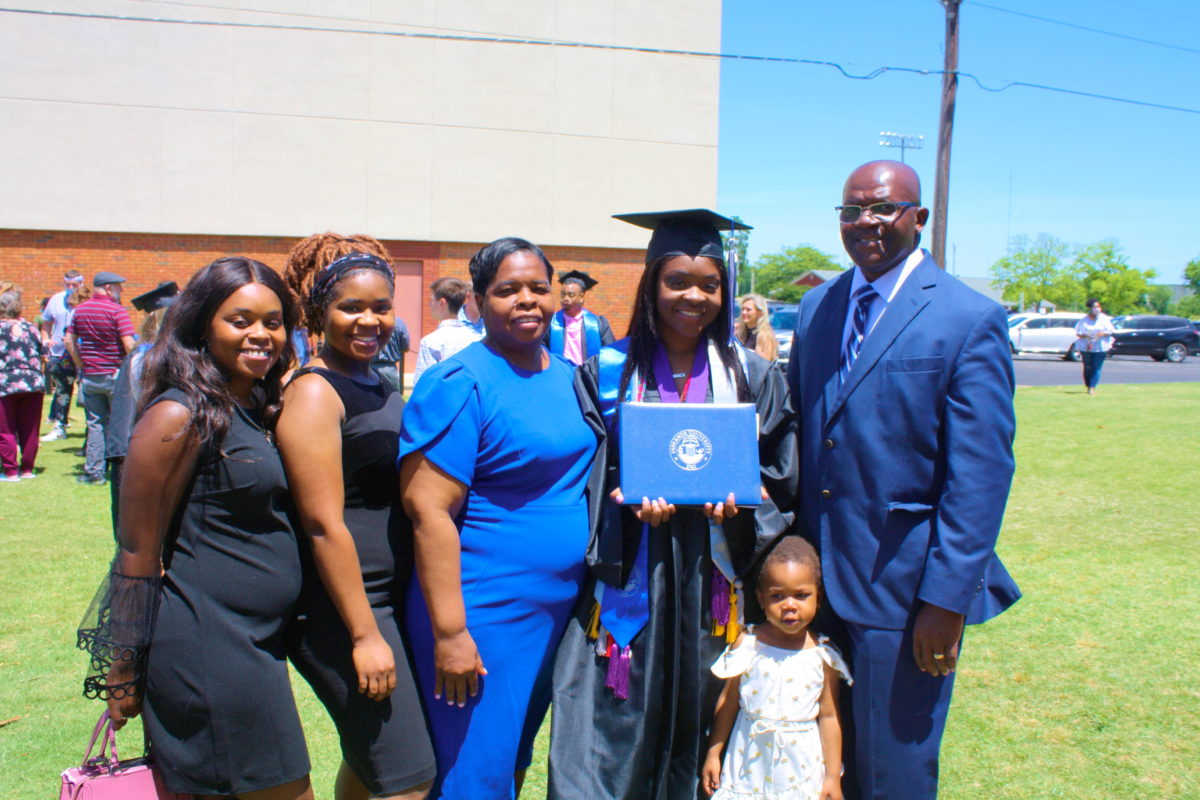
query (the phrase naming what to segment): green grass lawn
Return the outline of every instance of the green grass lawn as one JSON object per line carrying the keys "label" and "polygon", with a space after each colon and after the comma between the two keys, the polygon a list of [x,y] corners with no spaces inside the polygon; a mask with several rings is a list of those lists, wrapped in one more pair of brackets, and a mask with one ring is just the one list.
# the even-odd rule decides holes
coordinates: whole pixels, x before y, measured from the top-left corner
{"label": "green grass lawn", "polygon": [[[951,800],[1003,798],[1200,798],[1200,589],[1195,575],[1200,545],[1200,384],[1106,385],[1091,399],[1078,388],[1026,388],[1018,391],[1018,471],[999,550],[1026,596],[1001,618],[969,631],[943,754],[942,797]],[[58,772],[78,759],[100,706],[79,696],[85,658],[74,647],[74,629],[107,567],[113,546],[108,520],[108,489],[75,484],[80,437],[42,446],[38,480],[0,486],[0,779],[0,797],[43,800],[57,795]],[[317,797],[329,798],[339,756],[332,726],[302,680],[294,682],[310,744]],[[530,772],[525,796],[544,796],[544,757]],[[140,734],[133,725],[121,737],[126,755],[139,750]]]}

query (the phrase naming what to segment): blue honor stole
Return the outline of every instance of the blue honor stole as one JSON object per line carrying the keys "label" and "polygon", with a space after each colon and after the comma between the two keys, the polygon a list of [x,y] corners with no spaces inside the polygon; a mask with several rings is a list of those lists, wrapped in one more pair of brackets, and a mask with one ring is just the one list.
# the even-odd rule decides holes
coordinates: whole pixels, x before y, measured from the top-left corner
{"label": "blue honor stole", "polygon": [[[584,347],[583,356],[585,360],[590,356],[599,352],[602,348],[598,318],[593,314],[585,309],[582,312],[583,323]],[[552,316],[549,329],[550,342],[549,346],[550,352],[561,355],[565,353],[565,312],[560,310]],[[618,370],[618,385],[619,383],[619,368]],[[624,360],[622,356],[622,366]]]}
{"label": "blue honor stole", "polygon": [[[628,579],[622,588],[598,580],[594,591],[599,614],[590,626],[589,635],[595,634],[597,654],[609,658],[606,686],[620,699],[627,699],[632,642],[650,620],[648,558],[649,524],[643,523],[637,551]],[[611,441],[618,441],[619,416],[617,410],[621,402],[634,401],[636,389],[643,385],[645,378],[634,371],[623,399],[619,398],[620,378],[626,362],[630,340],[626,338],[600,349],[598,360],[598,389],[601,414]],[[719,632],[717,628],[718,603],[714,601],[714,635],[727,635],[729,642],[736,638],[737,618],[745,604],[738,602],[742,586],[736,576],[722,525],[710,522],[710,549],[714,567],[714,589],[726,598]],[[710,340],[708,347],[709,371],[712,380],[714,400],[718,402],[737,402],[734,377],[721,367],[720,358]],[[734,346],[745,371],[746,367],[744,351],[740,344]],[[600,625],[606,633],[600,636]]]}

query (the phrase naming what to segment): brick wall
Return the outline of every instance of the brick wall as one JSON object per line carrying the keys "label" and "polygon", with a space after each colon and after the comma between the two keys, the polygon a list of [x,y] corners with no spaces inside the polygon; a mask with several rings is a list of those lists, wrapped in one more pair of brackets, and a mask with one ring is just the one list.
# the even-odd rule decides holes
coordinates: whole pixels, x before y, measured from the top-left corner
{"label": "brick wall", "polygon": [[[122,301],[139,324],[141,315],[131,310],[128,299],[151,289],[164,280],[174,280],[182,287],[197,269],[221,256],[238,255],[256,259],[278,270],[282,269],[287,253],[298,239],[289,237],[268,237],[25,230],[0,229],[0,279],[12,280],[22,288],[27,317],[34,317],[41,299],[61,290],[63,272],[77,268],[88,280],[98,271],[114,271],[127,279]],[[641,250],[573,247],[548,247],[545,252],[558,272],[580,269],[589,273],[601,283],[588,294],[588,308],[607,317],[619,339],[625,333],[644,257]],[[448,243],[401,241],[384,241],[394,259],[421,261],[423,292],[427,298],[431,282],[446,274],[469,280],[467,264],[480,245],[476,243]],[[435,320],[424,314],[421,336],[434,329]]]}

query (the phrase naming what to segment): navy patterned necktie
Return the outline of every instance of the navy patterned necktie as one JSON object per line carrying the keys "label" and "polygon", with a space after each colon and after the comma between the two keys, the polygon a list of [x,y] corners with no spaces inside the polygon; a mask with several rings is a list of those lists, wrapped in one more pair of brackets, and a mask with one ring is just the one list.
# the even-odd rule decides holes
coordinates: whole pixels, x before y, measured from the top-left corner
{"label": "navy patterned necktie", "polygon": [[842,349],[839,371],[839,385],[844,384],[849,374],[851,368],[859,353],[866,334],[866,325],[871,304],[878,294],[870,283],[859,287],[851,297],[851,301],[854,305],[854,310],[851,328]]}

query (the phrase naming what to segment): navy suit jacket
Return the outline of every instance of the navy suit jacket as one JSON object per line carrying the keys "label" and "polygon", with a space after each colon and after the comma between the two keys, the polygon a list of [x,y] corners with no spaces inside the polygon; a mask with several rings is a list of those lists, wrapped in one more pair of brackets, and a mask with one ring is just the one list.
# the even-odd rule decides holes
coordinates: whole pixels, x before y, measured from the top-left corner
{"label": "navy suit jacket", "polygon": [[943,272],[926,253],[868,336],[844,386],[838,386],[839,359],[853,271],[806,293],[801,305],[787,374],[801,428],[801,506],[811,536],[821,552],[824,584],[831,607],[841,618],[860,625],[897,630],[907,627],[921,600],[966,615],[968,623],[981,622],[1001,612],[1021,595],[994,552],[1013,473],[1014,379],[1004,309]]}

